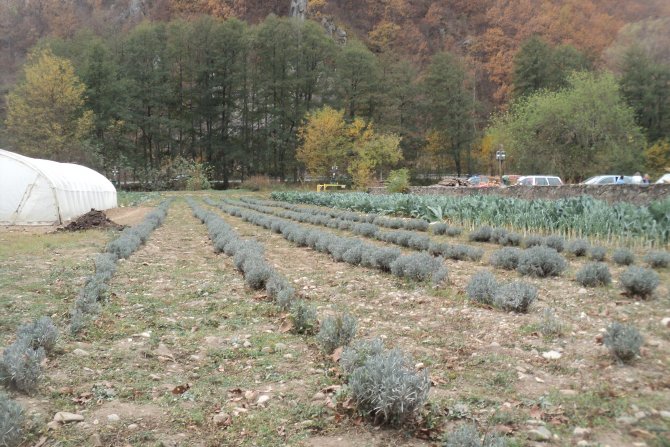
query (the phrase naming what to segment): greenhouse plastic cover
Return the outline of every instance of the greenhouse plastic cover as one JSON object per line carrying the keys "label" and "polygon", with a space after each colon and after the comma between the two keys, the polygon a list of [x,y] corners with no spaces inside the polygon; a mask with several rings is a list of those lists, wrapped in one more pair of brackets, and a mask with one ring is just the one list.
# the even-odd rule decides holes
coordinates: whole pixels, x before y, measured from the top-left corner
{"label": "greenhouse plastic cover", "polygon": [[0,225],[46,225],[61,224],[88,212],[92,209],[103,210],[117,207],[117,196],[115,187],[106,177],[91,169],[78,165],[31,158],[0,149]]}

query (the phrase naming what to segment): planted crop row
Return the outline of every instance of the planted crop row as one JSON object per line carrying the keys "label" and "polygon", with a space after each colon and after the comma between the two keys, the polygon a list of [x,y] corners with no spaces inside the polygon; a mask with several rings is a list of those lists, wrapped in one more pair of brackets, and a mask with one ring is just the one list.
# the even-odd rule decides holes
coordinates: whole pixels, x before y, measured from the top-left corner
{"label": "planted crop row", "polygon": [[95,273],[87,278],[75,301],[74,307],[71,313],[70,329],[72,334],[76,334],[84,328],[90,320],[100,313],[101,305],[105,298],[109,282],[115,273],[118,260],[127,258],[146,242],[150,234],[163,223],[167,215],[167,210],[173,200],[169,199],[158,205],[156,209],[150,212],[141,223],[124,229],[118,237],[107,244],[104,252],[96,256],[94,261]]}
{"label": "planted crop row", "polygon": [[[400,424],[425,403],[431,385],[428,370],[415,371],[411,357],[398,349],[385,350],[382,339],[353,341],[357,327],[357,320],[347,313],[337,316],[327,316],[322,321],[316,338],[326,354],[331,354],[339,347],[343,347],[342,357],[345,376],[349,383],[353,399],[360,410],[373,416],[377,423]],[[315,309],[303,301],[294,299],[295,291],[279,273],[262,258],[262,246],[255,241],[241,240],[235,231],[215,214],[204,210],[189,200],[195,216],[207,225],[210,237],[217,250],[233,256],[236,266],[242,271],[249,286],[258,289],[262,282],[256,280],[248,281],[248,275],[254,275],[255,265],[265,264],[262,270],[267,271],[265,285],[268,296],[272,297],[281,309],[291,302],[291,313],[294,331],[303,334],[313,334],[317,323]],[[283,293],[293,298],[287,301],[278,297]],[[243,210],[223,207],[224,211],[229,210],[234,213]],[[245,213],[245,220],[251,221],[253,217]],[[272,228],[272,222],[264,222],[270,224],[265,228]]]}
{"label": "planted crop row", "polygon": [[440,282],[447,277],[447,271],[442,258],[435,258],[426,253],[403,255],[399,249],[382,247],[364,242],[356,238],[341,237],[328,232],[304,227],[287,220],[225,203],[217,204],[210,202],[210,204],[217,206],[225,212],[251,223],[265,228],[282,235],[286,239],[300,246],[308,246],[320,252],[331,255],[338,262],[346,262],[353,265],[360,265],[392,273],[397,276],[410,278],[421,281],[431,279],[435,284]]}
{"label": "planted crop row", "polygon": [[[379,220],[371,214],[361,215],[356,213],[323,211],[316,209],[278,202],[242,198],[241,200],[249,207],[256,210],[303,222],[345,230],[402,246],[419,250],[425,250],[426,241],[430,242],[427,236],[406,231],[382,233],[375,226]],[[587,256],[594,261],[606,261],[607,249],[600,246],[592,246],[586,239],[574,239],[567,242],[562,236],[552,235],[548,236],[530,235],[523,237],[519,234],[504,228],[485,225],[472,230],[468,236],[471,241],[492,243],[504,246],[522,246],[529,248],[535,246],[547,246],[559,252],[565,251],[576,257]],[[478,249],[461,245],[442,245],[435,253],[451,259],[466,259],[479,260]],[[667,268],[670,264],[670,253],[658,250],[652,250],[645,255],[644,260],[651,268]],[[628,265],[634,263],[634,255],[628,249],[620,248],[613,252],[612,259],[615,263]],[[430,232],[436,235],[446,234],[453,235],[460,235],[460,227],[451,227],[444,223],[430,224]],[[357,221],[348,218],[348,214],[366,217]],[[277,207],[289,210],[288,212],[275,211]],[[329,217],[334,215],[339,217]],[[378,215],[382,219],[387,219]]]}
{"label": "planted crop row", "polygon": [[376,239],[380,241],[423,252],[449,259],[479,261],[485,252],[480,248],[459,244],[451,244],[434,242],[427,234],[404,230],[383,231],[376,225],[372,223],[358,223],[318,214],[303,213],[295,211],[281,210],[271,207],[235,202],[224,198],[224,203],[233,206],[239,205],[262,213],[275,215],[279,217],[340,230],[347,230],[362,236]]}
{"label": "planted crop row", "polygon": [[[26,393],[33,393],[42,377],[42,366],[45,359],[52,351],[57,341],[59,334],[50,317],[43,317],[30,323],[20,326],[17,332],[16,340],[4,350],[0,362],[0,383],[10,388]],[[8,395],[0,391],[0,446],[11,447],[18,446],[23,437],[24,411],[20,404],[10,399]]]}
{"label": "planted crop row", "polygon": [[280,207],[292,211],[311,214],[317,216],[325,216],[342,220],[361,223],[371,223],[381,227],[393,229],[402,229],[414,231],[428,231],[430,225],[426,220],[413,218],[393,218],[376,214],[370,214],[341,211],[334,209],[323,210],[314,208],[307,208],[285,202],[260,200],[248,197],[241,197],[240,201],[250,204],[263,206]]}
{"label": "planted crop row", "polygon": [[463,197],[407,195],[403,194],[371,195],[364,193],[336,193],[286,192],[277,191],[272,193],[272,199],[295,203],[302,203],[369,213],[389,214],[424,218],[428,220],[440,220],[445,218],[452,222],[471,226],[488,225],[511,227],[519,230],[555,233],[576,237],[590,236],[611,240],[631,238],[665,246],[670,240],[670,198],[644,206],[638,206],[627,203],[612,204],[586,196],[567,198],[555,200],[527,200],[489,195],[475,195]]}
{"label": "planted crop row", "polygon": [[[558,253],[565,249],[576,257],[585,255],[591,251],[591,259],[601,261],[605,255],[599,250],[594,250],[587,241],[579,239],[566,243],[560,236],[539,237],[533,236],[526,239],[527,248],[523,250],[513,247],[506,247],[493,253],[489,260],[489,264],[504,270],[517,270],[521,275],[540,277],[560,276],[567,267],[567,261]],[[465,245],[455,245],[433,241],[425,234],[402,230],[383,232],[374,224],[345,221],[322,215],[315,215],[293,211],[282,211],[275,208],[245,203],[244,206],[262,213],[272,213],[295,220],[341,229],[347,229],[357,234],[450,259],[479,261],[483,255],[482,249]],[[628,295],[644,298],[650,297],[659,282],[657,273],[647,269],[632,266],[622,274],[620,282]],[[576,281],[586,287],[604,286],[611,284],[611,276],[607,267],[603,262],[587,263],[576,275]],[[501,241],[510,239],[507,230],[482,227],[469,236],[471,240]],[[652,266],[668,266],[663,261],[665,252],[652,252],[648,263]],[[520,299],[528,288],[509,286],[510,296]],[[232,206],[236,203],[230,200],[223,201]],[[508,309],[512,306],[498,306]]]}

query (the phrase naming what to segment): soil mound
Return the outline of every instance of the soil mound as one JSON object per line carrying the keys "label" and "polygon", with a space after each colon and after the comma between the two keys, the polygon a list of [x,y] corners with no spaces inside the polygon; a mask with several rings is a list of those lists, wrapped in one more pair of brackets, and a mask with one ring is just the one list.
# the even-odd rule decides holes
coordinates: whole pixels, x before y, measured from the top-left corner
{"label": "soil mound", "polygon": [[457,187],[462,186],[471,186],[471,185],[467,180],[458,178],[456,177],[443,177],[440,182],[438,182],[435,186]]}
{"label": "soil mound", "polygon": [[93,209],[89,212],[79,217],[64,227],[60,228],[59,231],[80,231],[95,228],[101,228],[105,229],[110,228],[120,230],[126,227],[118,224],[109,219],[104,212]]}

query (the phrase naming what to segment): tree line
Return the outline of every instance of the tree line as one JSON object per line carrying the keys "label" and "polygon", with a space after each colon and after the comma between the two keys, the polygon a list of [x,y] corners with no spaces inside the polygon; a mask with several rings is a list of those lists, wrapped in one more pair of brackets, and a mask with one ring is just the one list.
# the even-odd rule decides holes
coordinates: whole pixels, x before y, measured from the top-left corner
{"label": "tree line", "polygon": [[44,39],[31,51],[23,76],[8,95],[5,137],[13,147],[31,155],[87,163],[109,174],[117,168],[134,173],[137,178],[150,178],[171,164],[185,160],[209,165],[211,177],[224,181],[259,174],[295,181],[305,173],[305,135],[319,122],[308,122],[325,110],[356,128],[365,144],[347,143],[352,149],[334,148],[351,172],[362,171],[393,167],[374,158],[371,141],[391,142],[393,159],[419,173],[471,173],[495,170],[494,150],[503,146],[509,152],[509,169],[521,172],[550,169],[570,179],[582,178],[601,169],[640,169],[648,162],[650,169],[661,170],[669,161],[667,138],[670,134],[670,68],[632,49],[622,57],[622,70],[617,76],[593,71],[593,60],[571,46],[554,47],[534,36],[518,51],[514,64],[513,100],[504,114],[491,114],[491,105],[479,98],[473,63],[453,53],[439,52],[422,68],[391,52],[376,53],[352,38],[343,46],[332,41],[318,23],[270,16],[258,25],[203,16],[194,21],[144,22],[123,36],[100,37],[87,30],[67,39]]}

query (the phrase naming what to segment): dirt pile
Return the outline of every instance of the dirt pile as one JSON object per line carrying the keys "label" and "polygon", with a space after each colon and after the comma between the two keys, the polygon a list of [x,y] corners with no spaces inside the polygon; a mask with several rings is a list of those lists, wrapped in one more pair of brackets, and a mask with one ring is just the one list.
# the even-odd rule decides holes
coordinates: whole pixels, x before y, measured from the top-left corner
{"label": "dirt pile", "polygon": [[80,231],[95,228],[103,228],[105,229],[110,228],[120,230],[126,227],[118,224],[109,219],[104,212],[93,209],[90,211],[74,220],[64,227],[58,229],[61,231]]}
{"label": "dirt pile", "polygon": [[458,178],[456,177],[443,177],[440,182],[433,186],[445,186],[449,187],[466,186],[471,186],[471,185],[467,180]]}

